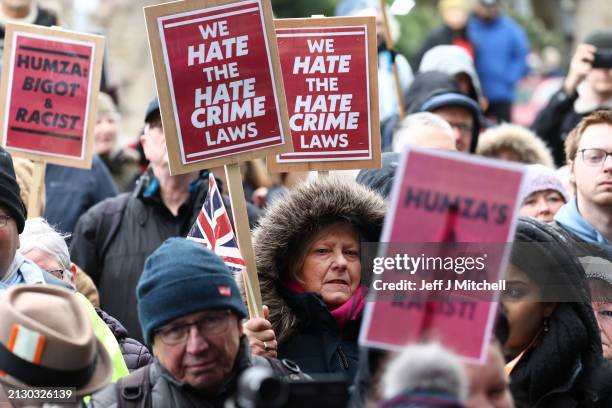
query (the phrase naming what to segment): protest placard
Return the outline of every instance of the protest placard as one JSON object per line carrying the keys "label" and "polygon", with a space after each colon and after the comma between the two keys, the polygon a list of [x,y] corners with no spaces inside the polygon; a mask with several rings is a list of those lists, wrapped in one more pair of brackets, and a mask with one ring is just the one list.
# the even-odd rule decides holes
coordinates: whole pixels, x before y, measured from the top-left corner
{"label": "protest placard", "polygon": [[496,314],[500,290],[504,288],[504,275],[510,248],[507,243],[512,241],[519,206],[518,195],[523,175],[523,166],[468,155],[414,148],[408,148],[404,153],[394,184],[389,214],[386,218],[378,257],[374,262],[372,287],[373,301],[367,304],[360,339],[361,345],[397,350],[409,342],[433,338],[466,359],[474,361],[484,361]]}
{"label": "protest placard", "polygon": [[6,27],[5,46],[3,56],[4,63],[0,96],[0,127],[3,132],[2,144],[13,154],[39,162],[45,162],[90,169],[93,143],[93,130],[95,123],[96,103],[100,82],[104,42],[104,37],[38,26],[8,23]]}
{"label": "protest placard", "polygon": [[238,162],[292,149],[286,105],[269,0],[210,0],[206,1],[186,0],[144,8],[168,153],[171,173],[176,174]]}
{"label": "protest placard", "polygon": [[380,130],[378,112],[376,30],[374,17],[344,17],[340,18],[320,18],[275,20],[277,38],[289,113],[294,152],[268,156],[267,165],[270,172],[374,168],[380,167]]}

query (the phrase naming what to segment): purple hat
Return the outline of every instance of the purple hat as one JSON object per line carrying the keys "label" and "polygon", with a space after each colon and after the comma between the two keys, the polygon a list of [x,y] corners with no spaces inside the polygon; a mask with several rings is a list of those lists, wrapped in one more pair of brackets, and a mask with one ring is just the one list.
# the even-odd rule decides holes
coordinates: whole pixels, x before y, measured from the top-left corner
{"label": "purple hat", "polygon": [[521,202],[533,193],[546,190],[553,190],[559,192],[566,203],[570,199],[565,188],[561,180],[553,169],[539,164],[533,164],[527,166],[524,183],[521,192]]}

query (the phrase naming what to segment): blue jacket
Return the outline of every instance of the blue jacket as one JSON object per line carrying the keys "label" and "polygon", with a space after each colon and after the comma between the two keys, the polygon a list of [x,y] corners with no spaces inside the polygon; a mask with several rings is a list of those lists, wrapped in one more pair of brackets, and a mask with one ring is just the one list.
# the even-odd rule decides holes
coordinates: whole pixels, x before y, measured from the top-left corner
{"label": "blue jacket", "polygon": [[21,284],[48,284],[62,287],[70,290],[74,290],[69,284],[38,267],[35,263],[27,259],[17,252],[10,266],[8,271],[4,271],[0,271],[0,277],[3,272],[6,274],[0,280],[0,293],[13,286]]}
{"label": "blue jacket", "polygon": [[49,164],[46,169],[45,179],[46,199],[45,217],[50,224],[55,226],[63,232],[71,234],[80,216],[87,211],[90,207],[107,198],[117,196],[118,190],[107,168],[98,156],[94,154],[92,160],[92,166],[91,170]]}
{"label": "blue jacket", "polygon": [[588,222],[580,213],[577,207],[577,200],[575,196],[567,203],[561,207],[555,216],[555,221],[581,241],[596,245],[605,250],[611,260],[612,258],[612,243]]}
{"label": "blue jacket", "polygon": [[468,36],[474,46],[476,56],[475,59],[477,72],[482,84],[485,96],[492,102],[510,102],[514,100],[514,89],[516,84],[528,71],[526,60],[529,49],[529,42],[523,29],[510,18],[504,15],[500,15],[489,24],[476,16],[472,16],[467,24]]}

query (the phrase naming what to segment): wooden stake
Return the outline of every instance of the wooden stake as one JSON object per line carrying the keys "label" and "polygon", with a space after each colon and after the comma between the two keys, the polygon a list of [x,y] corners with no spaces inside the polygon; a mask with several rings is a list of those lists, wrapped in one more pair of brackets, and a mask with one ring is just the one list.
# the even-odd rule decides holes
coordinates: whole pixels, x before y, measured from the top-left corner
{"label": "wooden stake", "polygon": [[243,276],[250,318],[254,318],[263,317],[263,308],[258,277],[257,272],[254,252],[251,239],[251,235],[246,208],[246,203],[239,164],[234,163],[225,165],[226,176],[229,195],[232,207],[232,211],[236,237],[238,242],[239,249],[245,262],[246,266]]}
{"label": "wooden stake", "polygon": [[[400,121],[405,115],[403,96],[401,88],[401,84],[398,71],[397,66],[395,62],[395,57],[392,60],[392,70],[394,78],[395,85],[398,104],[398,109],[399,117]],[[386,47],[392,54],[394,50],[394,45],[388,20],[388,16],[387,16],[385,0],[380,0],[380,5],[384,24]]]}
{"label": "wooden stake", "polygon": [[46,163],[44,162],[35,161],[33,164],[33,169],[32,180],[30,188],[28,203],[28,218],[33,218],[41,216],[42,200],[42,195],[44,183]]}

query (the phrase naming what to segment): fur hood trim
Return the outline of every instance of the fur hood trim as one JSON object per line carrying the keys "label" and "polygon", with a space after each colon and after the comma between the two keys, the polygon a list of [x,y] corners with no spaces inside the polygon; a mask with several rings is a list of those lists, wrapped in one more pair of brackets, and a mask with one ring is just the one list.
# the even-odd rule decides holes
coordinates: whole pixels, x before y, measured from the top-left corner
{"label": "fur hood trim", "polygon": [[[384,202],[380,195],[353,181],[330,176],[303,183],[285,194],[271,205],[259,222],[259,226],[253,232],[253,242],[263,303],[269,307],[270,313],[269,318],[279,342],[286,338],[295,331],[299,323],[297,317],[284,300],[279,291],[280,282],[285,278],[287,271],[281,269],[280,265],[292,262],[297,255],[291,252],[295,251],[296,243],[300,243],[322,227],[334,221],[343,220],[351,222],[358,230],[364,241],[377,242],[379,238],[386,210]],[[244,297],[244,287],[240,286]]]}
{"label": "fur hood trim", "polygon": [[516,153],[522,163],[531,164],[540,164],[554,169],[554,163],[550,149],[547,146],[537,135],[528,129],[518,125],[508,124],[504,124],[499,126],[489,129],[480,135],[477,148],[476,153],[483,156],[494,157],[501,151],[508,150]]}

